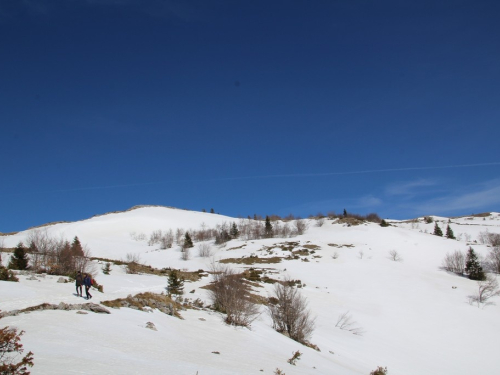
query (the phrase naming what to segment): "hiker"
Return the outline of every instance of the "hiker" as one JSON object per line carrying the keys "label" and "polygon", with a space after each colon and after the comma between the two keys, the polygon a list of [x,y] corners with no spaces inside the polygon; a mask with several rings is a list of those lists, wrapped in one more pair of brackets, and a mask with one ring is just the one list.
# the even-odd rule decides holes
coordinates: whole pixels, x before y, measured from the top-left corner
{"label": "hiker", "polygon": [[92,296],[89,292],[89,291],[91,287],[92,283],[90,275],[86,274],[83,280],[84,286],[85,284],[86,295],[87,299],[91,299],[92,297]]}
{"label": "hiker", "polygon": [[76,277],[76,288],[77,296],[82,297],[82,293],[83,277],[80,271],[78,271]]}

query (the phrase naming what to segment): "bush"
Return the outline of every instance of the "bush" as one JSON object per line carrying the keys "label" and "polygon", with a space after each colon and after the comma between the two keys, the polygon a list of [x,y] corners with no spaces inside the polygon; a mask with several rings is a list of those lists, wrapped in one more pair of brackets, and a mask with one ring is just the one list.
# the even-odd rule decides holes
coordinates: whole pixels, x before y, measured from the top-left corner
{"label": "bush", "polygon": [[127,265],[126,272],[129,274],[136,274],[139,272],[140,266],[140,258],[139,254],[127,253],[125,262]]}
{"label": "bush", "polygon": [[387,375],[388,373],[387,367],[384,368],[380,366],[377,369],[371,372],[370,371],[370,375]]}
{"label": "bush", "polygon": [[209,288],[211,301],[215,309],[227,315],[225,321],[228,324],[239,326],[249,326],[257,317],[259,313],[259,309],[257,305],[250,300],[248,290],[242,275],[237,274],[227,266],[217,265],[214,262],[211,266],[211,270],[214,280],[213,284]]}
{"label": "bush", "polygon": [[273,323],[273,328],[279,332],[287,335],[294,340],[305,344],[314,330],[314,320],[311,316],[310,312],[307,308],[307,301],[300,293],[296,287],[295,289],[289,279],[282,283],[275,283],[274,290],[274,295],[270,300],[268,307]]}
{"label": "bush", "polygon": [[465,271],[465,262],[466,264],[465,256],[462,252],[456,251],[451,254],[447,253],[443,261],[442,267],[447,271],[455,273],[461,275],[463,275]]}
{"label": "bush", "polygon": [[500,273],[500,247],[496,247],[491,250],[490,251],[488,255],[488,266],[491,271],[496,273]]}
{"label": "bush", "polygon": [[4,375],[29,375],[30,373],[26,368],[34,366],[33,359],[33,354],[30,350],[24,357],[19,358],[24,351],[23,346],[20,342],[20,337],[23,335],[24,331],[18,333],[16,329],[8,327],[0,328],[0,374]]}
{"label": "bush", "polygon": [[14,273],[10,270],[2,266],[0,266],[0,281],[5,281],[18,282],[19,280]]}

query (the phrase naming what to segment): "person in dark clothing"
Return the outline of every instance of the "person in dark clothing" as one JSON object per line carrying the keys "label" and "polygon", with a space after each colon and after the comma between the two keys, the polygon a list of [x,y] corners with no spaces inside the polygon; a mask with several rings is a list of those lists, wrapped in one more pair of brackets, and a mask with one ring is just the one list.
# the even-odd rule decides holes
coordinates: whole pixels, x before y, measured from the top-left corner
{"label": "person in dark clothing", "polygon": [[91,278],[88,274],[85,274],[85,276],[83,280],[83,284],[85,285],[86,295],[87,299],[91,299],[92,297],[92,296],[89,292],[91,285],[92,285]]}
{"label": "person in dark clothing", "polygon": [[76,288],[77,296],[78,296],[82,297],[82,293],[83,277],[80,271],[78,271],[76,277]]}

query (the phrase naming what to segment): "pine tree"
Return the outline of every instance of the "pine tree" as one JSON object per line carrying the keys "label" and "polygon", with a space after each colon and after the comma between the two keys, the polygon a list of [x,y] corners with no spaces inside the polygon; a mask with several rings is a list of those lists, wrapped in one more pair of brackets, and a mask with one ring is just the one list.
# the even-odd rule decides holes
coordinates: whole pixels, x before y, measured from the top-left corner
{"label": "pine tree", "polygon": [[82,246],[77,236],[75,236],[73,241],[71,245],[71,251],[73,256],[79,256],[83,257],[84,255],[83,247]]}
{"label": "pine tree", "polygon": [[102,269],[103,273],[103,274],[108,275],[109,275],[111,270],[110,264],[108,261]]}
{"label": "pine tree", "polygon": [[237,238],[239,235],[239,231],[237,226],[236,223],[233,222],[232,226],[230,230],[230,234],[232,238]]}
{"label": "pine tree", "polygon": [[476,255],[472,247],[470,247],[467,254],[465,271],[469,274],[469,279],[474,280],[483,280],[485,279],[485,275]]}
{"label": "pine tree", "polygon": [[441,228],[439,227],[437,223],[435,223],[434,231],[433,234],[437,236],[441,236],[442,238],[443,234]]}
{"label": "pine tree", "polygon": [[185,235],[183,246],[183,248],[190,248],[194,247],[192,240],[188,232],[186,232]]}
{"label": "pine tree", "polygon": [[455,239],[455,237],[453,232],[450,226],[448,224],[446,232],[446,237],[449,239]]}
{"label": "pine tree", "polygon": [[22,242],[20,242],[17,246],[14,251],[14,253],[10,261],[9,266],[10,269],[23,270],[27,269],[29,260],[26,254],[26,252],[24,246]]}
{"label": "pine tree", "polygon": [[211,208],[210,211],[210,213],[214,214],[215,212],[213,208]]}
{"label": "pine tree", "polygon": [[176,270],[172,270],[169,275],[168,282],[168,290],[169,294],[173,294],[182,295],[183,293],[184,282],[184,278],[179,276]]}
{"label": "pine tree", "polygon": [[273,236],[273,227],[270,221],[269,215],[268,217],[266,214],[265,225],[265,237],[268,238],[274,237]]}

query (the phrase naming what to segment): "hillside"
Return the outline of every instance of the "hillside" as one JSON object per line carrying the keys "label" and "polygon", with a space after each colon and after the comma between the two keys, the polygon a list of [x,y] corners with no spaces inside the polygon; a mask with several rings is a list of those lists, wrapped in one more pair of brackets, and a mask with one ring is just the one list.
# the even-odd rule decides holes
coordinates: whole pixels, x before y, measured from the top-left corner
{"label": "hillside", "polygon": [[[390,374],[494,374],[499,365],[500,305],[491,305],[481,308],[467,301],[477,288],[476,282],[442,270],[442,261],[446,254],[458,250],[465,252],[471,246],[484,258],[491,248],[479,241],[483,232],[500,233],[500,213],[491,213],[484,217],[434,218],[432,223],[426,223],[424,218],[408,221],[390,221],[391,226],[383,228],[374,222],[351,226],[327,219],[320,227],[314,219],[308,220],[309,228],[304,234],[288,238],[246,239],[231,240],[224,247],[212,245],[213,257],[198,257],[196,242],[188,260],[182,260],[179,245],[163,251],[157,243],[148,247],[148,239],[154,231],[198,230],[241,221],[227,216],[161,207],[141,207],[128,211],[108,214],[73,223],[59,223],[29,230],[3,237],[5,247],[14,247],[38,229],[53,237],[71,240],[76,236],[88,247],[93,257],[122,260],[129,254],[138,254],[142,263],[160,269],[169,267],[187,271],[208,270],[212,261],[228,260],[230,266],[242,271],[251,267],[263,270],[263,275],[282,280],[287,277],[301,281],[301,292],[309,300],[309,307],[316,319],[316,328],[310,340],[320,348],[320,352],[304,346],[274,331],[265,307],[250,329],[225,325],[222,315],[206,308],[182,310],[180,319],[155,310],[145,312],[128,308],[110,309],[111,314],[77,314],[73,311],[39,311],[2,318],[0,326],[14,326],[26,331],[22,340],[26,349],[35,352],[35,364],[31,374],[60,374],[77,373],[108,374],[273,374],[277,367],[287,374],[336,374],[341,375],[368,374],[378,366],[387,366]],[[73,284],[57,283],[58,276],[33,276],[27,273],[19,275],[20,283],[0,282],[0,310],[5,312],[46,303],[57,304],[62,303],[73,304],[86,302],[75,295]],[[97,303],[149,291],[158,293],[165,292],[167,277],[150,274],[126,274],[124,265],[112,265],[110,276],[102,273],[103,262],[96,261],[96,278],[104,287],[104,293],[94,292],[92,302]],[[210,276],[202,276],[198,281],[186,282],[184,297],[192,301],[201,300],[204,306],[209,305],[207,290],[202,288],[211,281]],[[336,325],[339,316],[348,311],[358,331],[341,330]],[[458,240],[431,235],[436,221],[445,232],[448,222]],[[266,297],[271,295],[273,284],[261,282],[254,286],[253,293]],[[303,353],[295,367],[287,361],[297,349]],[[394,262],[388,253],[395,250],[401,259]],[[146,329],[146,322],[153,322],[158,331]],[[4,252],[3,264],[9,263]]]}

